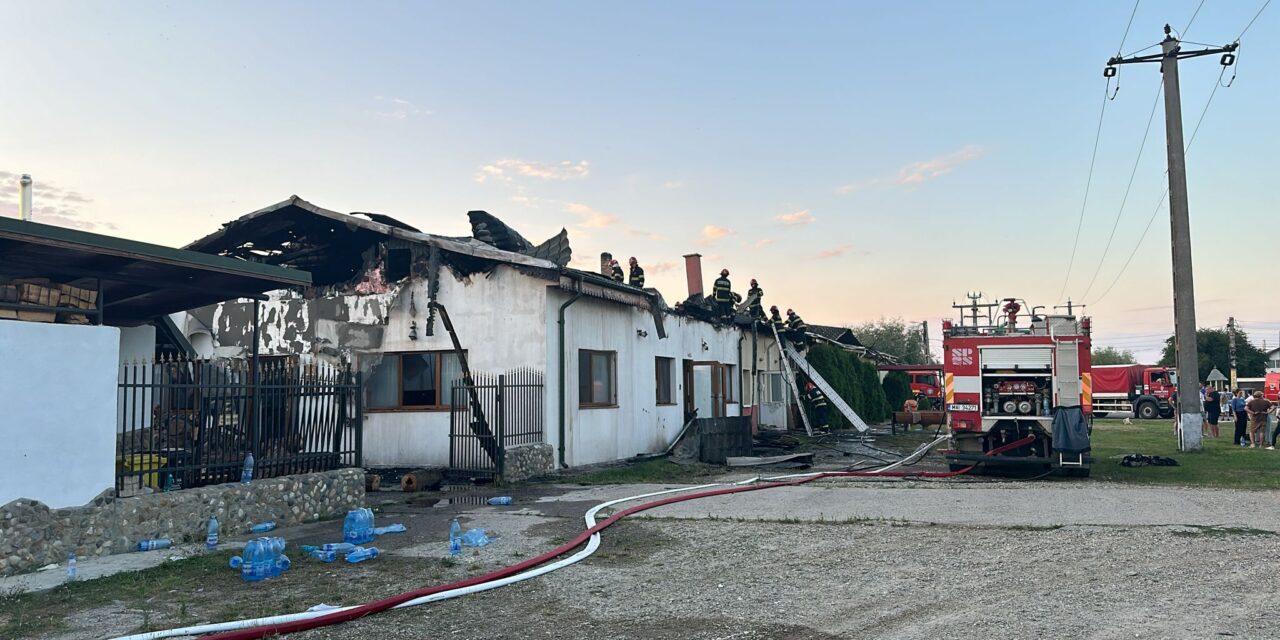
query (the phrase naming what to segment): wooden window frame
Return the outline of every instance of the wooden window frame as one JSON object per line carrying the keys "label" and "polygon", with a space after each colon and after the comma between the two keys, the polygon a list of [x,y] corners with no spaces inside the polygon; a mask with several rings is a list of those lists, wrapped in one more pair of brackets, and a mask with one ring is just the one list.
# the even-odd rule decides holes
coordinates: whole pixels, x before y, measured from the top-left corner
{"label": "wooden window frame", "polygon": [[[675,379],[675,357],[655,356],[655,406],[676,406]],[[664,402],[660,393],[663,387],[660,372],[665,365],[667,372],[666,390],[667,400]]]}
{"label": "wooden window frame", "polygon": [[[397,370],[397,383],[396,396],[398,401],[402,401],[404,390],[404,373],[403,356],[435,355],[434,380],[437,392],[437,404],[431,405],[399,405],[391,407],[374,407],[370,405],[368,394],[365,396],[364,409],[366,413],[432,412],[447,412],[452,410],[451,397],[452,389],[446,390],[442,388],[442,356],[457,353],[454,349],[438,350],[389,352],[381,354],[383,358],[394,357],[399,359]],[[464,349],[463,355],[467,354]]]}
{"label": "wooden window frame", "polygon": [[[578,348],[579,370],[579,409],[606,409],[618,407],[617,400],[618,383],[617,376],[617,351],[612,351]],[[584,401],[581,395],[581,382],[583,374],[581,366],[581,361],[583,353],[591,355],[606,355],[608,359],[610,372],[609,377],[609,401],[602,403]],[[590,365],[587,372],[587,380],[591,379]],[[589,356],[588,363],[593,360]]]}

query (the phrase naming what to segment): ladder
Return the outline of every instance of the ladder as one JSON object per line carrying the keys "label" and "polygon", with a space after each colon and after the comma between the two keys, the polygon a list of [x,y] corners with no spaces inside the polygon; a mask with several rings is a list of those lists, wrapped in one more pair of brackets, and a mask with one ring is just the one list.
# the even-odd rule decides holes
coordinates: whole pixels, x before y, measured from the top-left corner
{"label": "ladder", "polygon": [[866,433],[870,427],[853,410],[819,374],[805,358],[791,344],[787,344],[782,347],[786,354],[807,377],[825,394],[828,399],[849,421],[860,433]]}
{"label": "ladder", "polygon": [[[808,436],[813,437],[814,433],[807,415],[804,408],[803,396],[801,395],[787,357],[783,356],[780,359],[783,366],[784,376],[789,384],[797,403],[797,407],[807,434]],[[780,352],[790,348],[790,345],[784,346],[774,323],[769,322],[770,329],[776,341],[779,346]]]}

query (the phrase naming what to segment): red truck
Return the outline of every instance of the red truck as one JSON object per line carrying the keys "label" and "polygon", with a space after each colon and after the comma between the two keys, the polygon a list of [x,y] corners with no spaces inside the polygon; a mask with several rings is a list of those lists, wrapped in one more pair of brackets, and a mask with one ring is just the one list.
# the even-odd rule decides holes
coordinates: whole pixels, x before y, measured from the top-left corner
{"label": "red truck", "polygon": [[1135,418],[1144,419],[1169,418],[1174,414],[1173,400],[1176,396],[1177,375],[1174,368],[1137,364],[1093,366],[1090,379],[1086,379],[1084,383],[1092,389],[1092,408],[1095,416],[1103,417],[1113,412],[1131,412]]}

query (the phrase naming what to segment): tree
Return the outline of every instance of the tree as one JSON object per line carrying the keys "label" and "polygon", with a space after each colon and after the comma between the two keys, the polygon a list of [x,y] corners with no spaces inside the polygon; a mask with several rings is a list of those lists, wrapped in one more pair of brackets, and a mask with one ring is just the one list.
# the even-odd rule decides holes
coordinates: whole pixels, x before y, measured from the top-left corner
{"label": "tree", "polygon": [[912,393],[910,387],[909,378],[905,372],[898,371],[894,371],[887,374],[882,384],[887,402],[892,409],[896,410],[901,409],[907,399],[911,397]]}
{"label": "tree", "polygon": [[[816,345],[809,350],[806,359],[852,409],[869,424],[887,419],[890,414],[890,406],[886,398],[875,367],[847,351],[832,345]],[[849,427],[848,421],[832,406],[831,415],[831,426],[838,428]],[[803,386],[803,376],[797,381]]]}
{"label": "tree", "polygon": [[[1224,329],[1198,329],[1197,334],[1198,356],[1198,381],[1205,381],[1214,367],[1225,373],[1230,368],[1229,343],[1229,332]],[[1237,331],[1236,336],[1237,366],[1238,375],[1242,377],[1259,377],[1266,374],[1266,354],[1251,343],[1245,333]],[[1176,366],[1174,342],[1174,337],[1170,336],[1167,341],[1159,365],[1171,367]]]}
{"label": "tree", "polygon": [[1092,364],[1095,366],[1104,365],[1133,364],[1137,362],[1134,353],[1130,350],[1122,350],[1112,347],[1104,347],[1100,348],[1094,348],[1092,352]]}
{"label": "tree", "polygon": [[901,318],[882,318],[878,321],[864,324],[852,328],[856,337],[863,345],[896,357],[906,364],[923,364],[928,362],[928,349],[924,342],[920,326],[914,323],[908,323]]}

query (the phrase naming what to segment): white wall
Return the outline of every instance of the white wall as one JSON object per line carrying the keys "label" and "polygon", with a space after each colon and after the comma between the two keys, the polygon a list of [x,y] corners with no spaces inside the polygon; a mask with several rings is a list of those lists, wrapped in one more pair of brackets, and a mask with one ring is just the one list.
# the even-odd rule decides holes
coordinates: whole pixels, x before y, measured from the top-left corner
{"label": "white wall", "polygon": [[[131,430],[150,428],[152,420],[152,389],[144,387],[117,391],[116,415],[117,431],[122,433],[127,427]],[[144,325],[136,327],[120,328],[119,353],[117,363],[117,372],[122,373],[121,363],[149,362],[154,359],[156,329],[154,325]],[[128,371],[127,375],[133,381],[144,385],[152,381],[152,366],[130,364],[124,371]]]}
{"label": "white wall", "polygon": [[7,445],[0,448],[0,505],[18,498],[36,499],[54,508],[82,505],[114,485],[116,445],[115,425],[117,371],[121,341],[120,330],[111,327],[38,323],[0,320],[0,388],[6,398],[0,420],[0,433]]}

